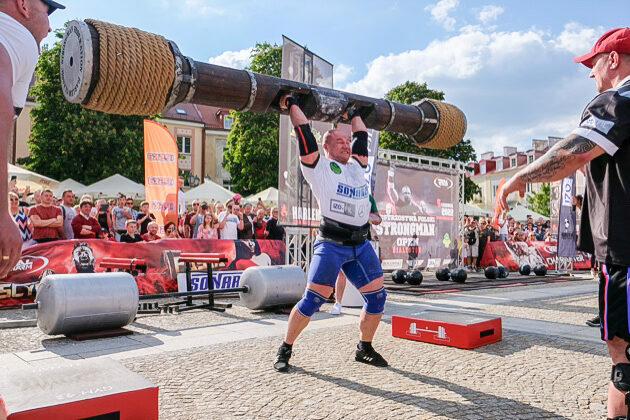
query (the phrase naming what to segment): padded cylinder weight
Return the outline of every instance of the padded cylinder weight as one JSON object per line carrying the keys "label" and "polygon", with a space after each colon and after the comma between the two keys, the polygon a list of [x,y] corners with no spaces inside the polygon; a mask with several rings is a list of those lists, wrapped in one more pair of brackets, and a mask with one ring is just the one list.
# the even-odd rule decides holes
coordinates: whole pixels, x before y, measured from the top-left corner
{"label": "padded cylinder weight", "polygon": [[249,267],[244,271],[240,281],[240,286],[244,286],[248,288],[248,292],[240,292],[240,300],[243,305],[250,309],[262,309],[275,306],[295,304],[300,300],[306,287],[306,276],[303,270],[297,266],[287,265],[282,266],[265,266]]}
{"label": "padded cylinder weight", "polygon": [[138,308],[139,294],[136,282],[132,275],[122,272],[73,274],[55,274],[44,277],[37,289],[36,303],[38,304],[37,315],[37,322],[40,329],[48,335],[67,334],[113,329],[122,327],[133,322]]}

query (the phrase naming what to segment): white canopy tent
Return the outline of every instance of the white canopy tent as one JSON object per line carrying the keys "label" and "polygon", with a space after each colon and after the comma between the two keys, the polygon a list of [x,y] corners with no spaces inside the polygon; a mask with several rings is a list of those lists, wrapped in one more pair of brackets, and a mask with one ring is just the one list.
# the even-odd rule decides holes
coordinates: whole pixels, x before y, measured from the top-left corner
{"label": "white canopy tent", "polygon": [[9,163],[8,166],[8,173],[9,179],[15,175],[17,178],[17,187],[21,190],[29,184],[31,191],[41,188],[55,188],[59,185],[59,181],[53,179],[36,173]]}
{"label": "white canopy tent", "polygon": [[266,203],[270,202],[276,204],[278,203],[278,189],[273,187],[269,187],[269,188],[249,196],[245,200],[253,203],[257,202],[259,198]]}
{"label": "white canopy tent", "polygon": [[489,210],[466,204],[464,204],[464,205],[460,207],[460,213],[470,216],[475,216],[484,217],[487,215],[493,216],[493,212]]}
{"label": "white canopy tent", "polygon": [[135,182],[119,174],[116,174],[102,180],[89,185],[75,192],[75,194],[87,194],[92,195],[93,198],[108,198],[115,197],[120,193],[124,194],[129,198],[137,199],[145,197],[145,189],[144,185]]}
{"label": "white canopy tent", "polygon": [[60,197],[64,190],[71,190],[76,193],[76,192],[81,190],[85,188],[85,185],[71,178],[69,178],[62,181],[57,187],[53,189],[53,192],[56,197]]}
{"label": "white canopy tent", "polygon": [[188,204],[195,200],[205,201],[211,203],[213,198],[215,202],[219,201],[224,202],[233,197],[235,193],[210,180],[206,178],[204,182],[198,186],[184,193],[186,203]]}
{"label": "white canopy tent", "polygon": [[538,213],[530,209],[520,205],[517,205],[511,209],[507,212],[508,216],[512,216],[516,221],[521,222],[527,222],[527,215],[530,215],[536,222],[541,216],[545,220],[549,220],[549,217]]}

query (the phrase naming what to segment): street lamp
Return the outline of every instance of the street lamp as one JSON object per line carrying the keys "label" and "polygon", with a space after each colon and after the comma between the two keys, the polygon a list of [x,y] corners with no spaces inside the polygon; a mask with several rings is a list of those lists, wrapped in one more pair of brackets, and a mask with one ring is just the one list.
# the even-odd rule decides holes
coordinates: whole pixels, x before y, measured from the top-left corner
{"label": "street lamp", "polygon": [[200,184],[200,178],[197,176],[192,174],[192,173],[193,172],[189,173],[187,177],[187,181],[189,186],[194,188]]}

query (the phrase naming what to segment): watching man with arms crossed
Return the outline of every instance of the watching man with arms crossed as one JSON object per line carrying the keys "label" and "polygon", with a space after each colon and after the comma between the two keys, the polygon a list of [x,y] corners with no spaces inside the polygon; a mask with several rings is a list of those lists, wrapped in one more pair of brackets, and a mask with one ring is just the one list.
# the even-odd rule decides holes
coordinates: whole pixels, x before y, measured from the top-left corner
{"label": "watching man with arms crossed", "polygon": [[593,254],[602,265],[599,292],[599,311],[601,319],[601,337],[607,344],[613,365],[611,379],[608,388],[608,417],[614,419],[626,419],[627,409],[623,395],[630,391],[630,364],[628,348],[630,341],[628,322],[629,304],[626,286],[630,272],[630,247],[627,238],[630,203],[630,28],[618,28],[605,33],[596,43],[590,53],[574,60],[592,69],[589,76],[594,79],[599,93],[584,109],[579,127],[565,138],[557,143],[543,156],[526,167],[507,181],[497,198],[503,209],[507,209],[506,199],[509,193],[518,190],[523,197],[526,183],[547,182],[561,179],[584,166],[586,177],[586,192],[583,203],[579,242],[579,249]]}
{"label": "watching man with arms crossed", "polygon": [[286,94],[280,100],[280,107],[289,109],[289,115],[294,126],[300,151],[301,170],[317,199],[322,216],[308,275],[308,284],[301,301],[297,303],[291,312],[284,341],[278,351],[274,366],[277,371],[288,372],[293,343],[309,322],[311,317],[330,296],[340,269],[362,294],[365,302],[360,318],[360,339],[355,355],[355,360],[376,366],[385,367],[388,363],[372,348],[372,341],[384,309],[386,293],[383,287],[383,272],[379,261],[367,238],[369,230],[368,218],[370,212],[369,189],[364,177],[364,170],[367,165],[368,151],[366,127],[357,112],[351,108],[348,118],[351,122],[354,141],[351,145],[349,138],[337,129],[326,132],[323,139],[324,156],[320,155],[315,138],[311,132],[307,119],[297,103],[297,99]]}

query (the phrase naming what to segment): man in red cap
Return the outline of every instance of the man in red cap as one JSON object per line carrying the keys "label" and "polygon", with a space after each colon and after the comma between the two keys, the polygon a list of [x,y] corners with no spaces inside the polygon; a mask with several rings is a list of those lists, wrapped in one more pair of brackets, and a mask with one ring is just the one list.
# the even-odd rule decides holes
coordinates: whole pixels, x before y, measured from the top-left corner
{"label": "man in red cap", "polygon": [[0,0],[0,197],[4,197],[0,202],[0,274],[0,278],[4,278],[15,265],[21,253],[21,237],[19,231],[8,210],[7,190],[8,186],[7,169],[9,141],[13,134],[14,121],[24,106],[29,86],[32,79],[39,53],[40,42],[51,32],[48,17],[53,11],[65,7],[51,0]]}
{"label": "man in red cap", "polygon": [[627,239],[630,223],[628,215],[630,208],[630,28],[618,28],[607,32],[598,40],[588,54],[574,60],[591,68],[590,77],[594,79],[599,93],[585,108],[579,126],[566,137],[555,144],[546,154],[523,169],[505,183],[497,198],[501,208],[507,209],[507,195],[518,190],[522,198],[528,183],[557,181],[583,167],[586,175],[586,192],[583,202],[579,244],[579,249],[593,254],[602,265],[599,290],[599,305],[601,337],[607,344],[613,365],[611,380],[608,389],[608,417],[612,419],[626,419],[627,409],[624,394],[630,392],[630,333],[629,328],[630,306],[628,291],[630,283],[630,244]]}

